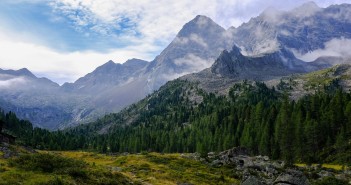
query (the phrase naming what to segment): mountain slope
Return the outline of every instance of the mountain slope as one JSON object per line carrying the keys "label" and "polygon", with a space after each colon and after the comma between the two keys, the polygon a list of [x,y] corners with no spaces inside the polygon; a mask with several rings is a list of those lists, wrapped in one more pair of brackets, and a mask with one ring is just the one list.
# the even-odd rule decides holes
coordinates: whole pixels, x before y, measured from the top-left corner
{"label": "mountain slope", "polygon": [[101,66],[97,68],[92,72],[79,79],[73,83],[68,83],[64,84],[62,88],[69,91],[75,91],[81,93],[95,94],[100,91],[112,86],[117,86],[122,85],[132,78],[137,76],[143,68],[145,68],[148,64],[148,62],[143,60],[137,59],[131,59],[122,64],[117,64],[112,61],[110,61]]}
{"label": "mountain slope", "polygon": [[38,78],[26,69],[21,69],[19,70],[0,70],[0,91],[1,89],[0,97],[1,107],[5,109],[5,111],[13,111],[17,113],[20,118],[32,120],[35,124],[35,126],[50,128],[52,124],[57,124],[57,122],[66,121],[70,116],[70,109],[65,108],[64,102],[68,101],[66,97],[60,96],[58,98],[59,85],[45,78]]}
{"label": "mountain slope", "polygon": [[[339,87],[346,88],[343,84],[351,82],[350,65],[343,65],[331,69],[305,74],[290,78],[302,79],[307,78],[306,82],[325,79],[324,89],[317,91],[309,91],[304,95],[294,101],[290,101],[286,96],[293,93],[294,88],[283,89],[281,84],[277,84],[273,89],[260,82],[246,81],[233,83],[225,97],[204,91],[197,83],[179,79],[169,82],[157,91],[141,101],[118,113],[108,115],[93,123],[68,130],[69,133],[78,137],[86,137],[86,143],[81,143],[80,147],[88,146],[96,150],[108,150],[100,147],[104,144],[112,152],[138,152],[147,150],[161,152],[195,152],[206,153],[210,151],[221,151],[234,146],[248,147],[252,154],[267,155],[275,159],[280,158],[290,163],[294,161],[315,162],[322,161],[331,162],[335,161],[342,162],[347,161],[351,147],[349,143],[344,141],[350,139],[351,127],[346,126],[351,124],[350,110],[351,104],[350,92],[341,91]],[[343,79],[339,84],[334,82],[339,78]],[[319,138],[317,146],[314,142],[314,138]],[[330,156],[338,154],[339,158],[337,159]],[[324,151],[330,151],[329,155]]]}
{"label": "mountain slope", "polygon": [[290,49],[299,55],[303,55],[309,52],[319,49],[324,49],[325,43],[334,39],[339,39],[343,38],[347,39],[351,39],[351,23],[350,21],[351,5],[347,4],[333,5],[326,8],[319,8],[315,3],[310,2],[290,11],[286,12],[273,9],[268,9],[259,16],[251,19],[248,23],[244,23],[236,29],[231,29],[235,41],[238,46],[240,46],[247,55],[255,55],[279,50],[279,48],[286,48]]}
{"label": "mountain slope", "polygon": [[175,38],[150,64],[145,72],[145,75],[148,81],[149,93],[157,89],[168,81],[187,74],[197,72],[211,66],[213,62],[224,49],[230,48],[233,44],[226,34],[226,30],[224,29],[209,18],[205,16],[198,16],[183,26]]}

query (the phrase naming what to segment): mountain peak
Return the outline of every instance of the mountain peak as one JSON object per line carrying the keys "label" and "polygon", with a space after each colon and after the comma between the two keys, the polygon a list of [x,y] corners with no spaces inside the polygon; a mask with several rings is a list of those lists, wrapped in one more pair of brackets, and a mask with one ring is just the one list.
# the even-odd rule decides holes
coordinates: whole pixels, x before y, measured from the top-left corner
{"label": "mountain peak", "polygon": [[241,49],[235,45],[234,44],[230,52],[232,55],[237,55],[242,56],[241,51]]}
{"label": "mountain peak", "polygon": [[310,8],[314,9],[319,8],[317,9],[321,8],[313,1],[308,1],[310,2],[307,2],[301,5],[300,8],[304,7],[305,8],[309,8],[312,9]]}
{"label": "mountain peak", "polygon": [[102,65],[114,65],[117,64],[113,62],[115,61],[110,60],[106,63]]}
{"label": "mountain peak", "polygon": [[300,17],[304,16],[308,16],[313,15],[313,14],[321,9],[315,2],[311,1],[309,2],[307,2],[296,8],[292,10],[292,13],[296,14],[294,15]]}
{"label": "mountain peak", "polygon": [[192,22],[197,22],[210,21],[214,21],[212,19],[204,15],[198,15],[191,21],[190,22],[194,21]]}
{"label": "mountain peak", "polygon": [[20,74],[27,76],[35,76],[26,68],[21,68],[23,69],[19,69],[18,72]]}
{"label": "mountain peak", "polygon": [[124,63],[122,64],[125,66],[131,66],[142,65],[146,65],[148,62],[147,61],[135,58],[131,58],[133,59],[129,59]]}
{"label": "mountain peak", "polygon": [[118,66],[122,64],[117,64],[115,63],[111,60],[109,60],[109,61],[102,65],[96,68],[93,72],[94,73],[104,73],[108,71],[112,71]]}
{"label": "mountain peak", "polygon": [[4,70],[0,69],[0,73],[12,75],[17,76],[25,76],[33,78],[36,78],[36,76],[26,68],[21,68],[23,69],[15,70]]}
{"label": "mountain peak", "polygon": [[184,25],[182,29],[180,31],[177,36],[180,37],[186,37],[192,34],[193,33],[202,33],[207,32],[212,30],[220,32],[224,32],[226,30],[223,28],[212,20],[212,19],[206,16],[201,15],[197,15],[196,17]]}

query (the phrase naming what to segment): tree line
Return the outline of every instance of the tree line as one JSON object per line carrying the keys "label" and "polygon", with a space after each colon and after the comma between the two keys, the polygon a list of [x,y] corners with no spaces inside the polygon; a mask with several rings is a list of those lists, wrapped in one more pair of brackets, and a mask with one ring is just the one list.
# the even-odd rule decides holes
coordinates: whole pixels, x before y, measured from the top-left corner
{"label": "tree line", "polygon": [[[5,128],[19,136],[22,143],[39,149],[58,150],[75,150],[79,149],[103,152],[130,152],[134,153],[144,151],[167,152],[195,152],[206,153],[210,151],[221,151],[238,146],[247,147],[253,155],[267,155],[274,159],[283,159],[289,163],[300,161],[309,163],[327,160],[334,160],[331,155],[337,154],[340,162],[351,162],[351,149],[350,145],[351,131],[351,94],[338,88],[332,91],[318,91],[313,94],[305,96],[296,101],[292,101],[288,98],[288,94],[266,86],[264,83],[258,82],[253,83],[245,81],[232,87],[228,96],[219,96],[212,93],[207,93],[197,88],[196,84],[192,84],[185,81],[177,80],[168,84],[155,94],[119,113],[105,116],[94,123],[62,131],[50,132],[44,129],[35,128],[27,121],[18,120],[13,113],[1,113],[0,117],[5,123]],[[113,123],[104,134],[99,132],[108,123]],[[199,102],[192,100],[197,96],[201,96],[203,101]]]}

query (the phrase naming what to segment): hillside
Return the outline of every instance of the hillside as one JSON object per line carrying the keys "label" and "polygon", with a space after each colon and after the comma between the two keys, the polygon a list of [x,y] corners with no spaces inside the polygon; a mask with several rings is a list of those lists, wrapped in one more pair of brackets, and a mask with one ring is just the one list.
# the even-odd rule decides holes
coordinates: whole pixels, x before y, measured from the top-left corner
{"label": "hillside", "polygon": [[[272,88],[268,87],[264,83],[244,80],[234,84],[226,96],[209,93],[199,88],[199,83],[180,80],[170,81],[158,91],[139,102],[116,114],[111,114],[92,123],[63,131],[51,132],[40,129],[35,129],[34,138],[28,143],[34,147],[56,150],[64,150],[81,149],[105,152],[138,152],[145,151],[168,152],[195,152],[206,153],[212,151],[222,151],[237,146],[247,147],[253,155],[267,155],[274,159],[284,159],[289,162],[301,161],[306,162],[317,162],[321,161],[343,163],[349,160],[350,145],[344,141],[350,139],[350,93],[342,90],[343,84],[348,81],[336,80],[341,76],[346,80],[350,66],[343,65],[338,67],[292,78],[299,79],[307,78],[306,83],[314,80],[313,76],[337,69],[339,75],[327,75],[323,81],[319,76],[319,80],[326,82],[320,90],[302,92],[298,100],[292,101],[288,99],[295,94],[293,86],[287,85],[283,80]],[[340,157],[332,157],[336,154]]]}

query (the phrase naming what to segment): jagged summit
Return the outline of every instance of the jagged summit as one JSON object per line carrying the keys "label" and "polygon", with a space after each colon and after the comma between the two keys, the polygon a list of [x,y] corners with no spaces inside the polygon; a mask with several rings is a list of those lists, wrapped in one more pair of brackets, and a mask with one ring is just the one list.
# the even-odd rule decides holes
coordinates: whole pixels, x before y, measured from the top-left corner
{"label": "jagged summit", "polygon": [[147,61],[135,58],[133,58],[128,60],[124,63],[122,64],[125,66],[131,66],[129,67],[143,65],[147,65],[148,63]]}
{"label": "jagged summit", "polygon": [[23,69],[15,70],[6,70],[0,69],[0,73],[3,74],[5,74],[17,76],[25,76],[33,78],[36,78],[36,76],[26,68],[21,68]]}
{"label": "jagged summit", "polygon": [[238,46],[234,45],[233,44],[232,50],[231,48],[230,53],[232,53],[232,55],[242,56],[241,50]]}
{"label": "jagged summit", "polygon": [[307,2],[301,5],[294,9],[295,10],[299,9],[300,10],[308,10],[306,11],[311,10],[320,9],[320,8],[314,1],[310,1],[308,2]]}
{"label": "jagged summit", "polygon": [[212,19],[206,16],[201,15],[197,15],[194,19],[185,24],[178,34],[177,37],[187,37],[191,35],[189,34],[196,33],[202,35],[204,35],[205,32],[212,32],[210,33],[217,32],[223,32],[226,30],[223,28],[212,20]]}
{"label": "jagged summit", "polygon": [[296,8],[289,12],[292,15],[296,17],[300,17],[300,18],[304,17],[308,17],[314,15],[318,12],[322,10],[315,2],[311,1],[310,1]]}

